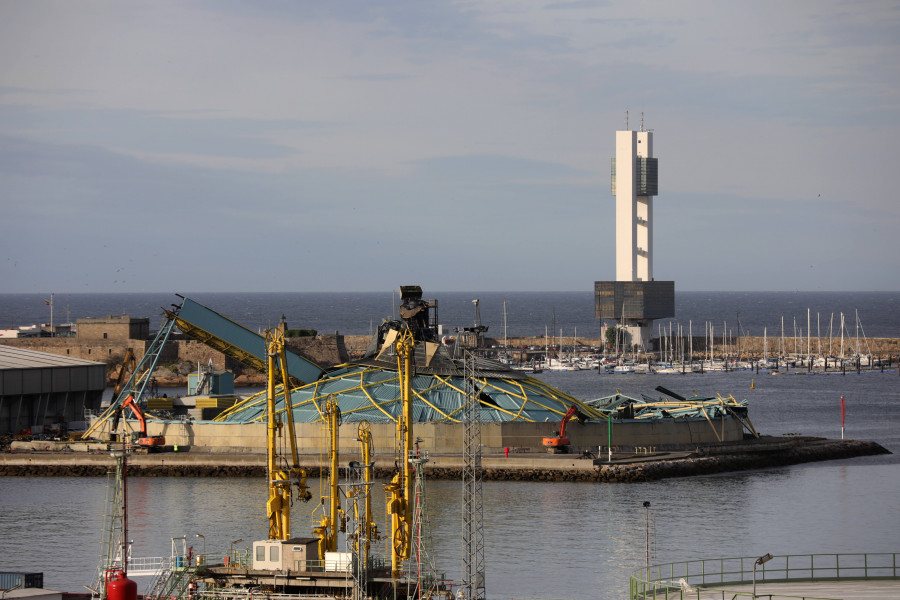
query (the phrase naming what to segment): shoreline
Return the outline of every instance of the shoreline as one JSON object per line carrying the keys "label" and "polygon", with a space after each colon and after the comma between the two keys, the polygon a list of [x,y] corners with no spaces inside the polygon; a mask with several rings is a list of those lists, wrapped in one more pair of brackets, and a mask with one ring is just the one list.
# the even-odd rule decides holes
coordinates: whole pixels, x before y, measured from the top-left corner
{"label": "shoreline", "polygon": [[[483,481],[580,481],[602,483],[637,483],[662,479],[761,469],[892,453],[874,441],[799,437],[794,438],[765,438],[724,447],[702,448],[687,452],[662,452],[651,455],[618,454],[610,464],[605,457],[594,459],[580,455],[531,454],[489,455],[482,457]],[[265,477],[267,457],[263,454],[213,454],[195,450],[186,452],[173,452],[130,456],[128,469],[131,476],[144,477]],[[0,454],[0,477],[34,477],[105,476],[116,463],[109,453],[17,451]],[[461,478],[463,463],[461,455],[430,456],[425,469],[426,476],[433,480],[452,480]],[[327,462],[319,456],[300,456],[301,465],[311,477],[317,477],[328,470]],[[374,475],[376,479],[388,478],[393,472],[393,457],[375,458]]]}

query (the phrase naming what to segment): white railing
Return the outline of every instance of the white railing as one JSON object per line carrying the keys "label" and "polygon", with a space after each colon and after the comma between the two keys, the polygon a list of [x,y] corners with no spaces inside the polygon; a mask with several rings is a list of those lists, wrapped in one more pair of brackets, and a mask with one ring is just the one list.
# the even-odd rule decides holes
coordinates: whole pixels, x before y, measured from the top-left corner
{"label": "white railing", "polygon": [[133,557],[129,559],[127,573],[133,576],[154,576],[159,574],[163,569],[171,566],[172,561],[172,557]]}

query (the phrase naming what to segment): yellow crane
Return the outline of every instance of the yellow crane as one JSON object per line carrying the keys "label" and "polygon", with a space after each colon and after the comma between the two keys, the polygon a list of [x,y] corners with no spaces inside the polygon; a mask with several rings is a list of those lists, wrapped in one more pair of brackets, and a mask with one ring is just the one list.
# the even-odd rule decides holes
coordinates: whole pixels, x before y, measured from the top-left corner
{"label": "yellow crane", "polygon": [[345,530],[345,516],[340,504],[338,485],[339,470],[338,466],[339,450],[339,429],[341,421],[340,410],[332,395],[325,405],[324,416],[328,429],[329,446],[328,451],[329,462],[328,495],[321,498],[322,506],[328,500],[328,511],[320,518],[320,525],[313,530],[314,534],[320,539],[319,546],[320,560],[325,560],[325,553],[337,551],[337,532]]}
{"label": "yellow crane", "polygon": [[400,455],[397,461],[397,472],[385,489],[387,496],[387,510],[391,520],[391,572],[393,579],[402,575],[402,563],[409,558],[411,547],[412,496],[413,482],[409,460],[413,439],[412,408],[412,396],[411,387],[413,354],[416,341],[409,329],[404,329],[397,334],[395,345],[398,362],[398,374],[401,396],[401,411],[397,419],[397,442]]}
{"label": "yellow crane", "polygon": [[123,361],[118,373],[113,392],[111,397],[113,401],[118,399],[126,380],[125,377],[128,372],[133,372],[136,368],[136,358],[134,354],[133,348],[129,347],[126,351]]}
{"label": "yellow crane", "polygon": [[[266,330],[267,364],[268,383],[267,390],[267,465],[269,496],[267,504],[267,512],[269,520],[269,540],[290,540],[290,511],[292,491],[292,484],[297,486],[298,499],[309,502],[311,495],[306,485],[307,473],[300,467],[294,426],[283,332],[277,329]],[[285,457],[278,451],[278,438],[282,433],[283,424],[275,410],[276,381],[280,375],[284,400],[284,419],[287,425],[287,436],[290,440],[291,454],[291,465],[287,466]]]}
{"label": "yellow crane", "polygon": [[359,423],[356,441],[360,442],[361,463],[360,467],[363,471],[363,482],[362,486],[351,491],[354,496],[363,495],[363,502],[362,515],[359,514],[357,504],[354,504],[355,518],[360,524],[358,538],[353,539],[360,557],[360,563],[367,566],[372,542],[380,539],[378,525],[373,521],[370,489],[373,477],[372,448],[372,440],[371,425],[367,420]]}

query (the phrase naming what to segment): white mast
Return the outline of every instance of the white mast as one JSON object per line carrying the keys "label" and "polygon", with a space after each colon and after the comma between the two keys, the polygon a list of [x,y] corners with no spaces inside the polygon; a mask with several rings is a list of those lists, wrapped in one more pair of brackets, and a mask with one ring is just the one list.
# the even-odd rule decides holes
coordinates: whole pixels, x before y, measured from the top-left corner
{"label": "white mast", "polygon": [[693,355],[692,340],[693,342],[692,333],[692,320],[689,320],[689,334],[690,342],[689,346],[690,350],[690,356],[691,362],[692,364]]}
{"label": "white mast", "polygon": [[504,297],[503,308],[504,335],[504,352],[508,348],[507,321],[507,301]]}
{"label": "white mast", "polygon": [[843,313],[840,314],[841,324],[841,333],[840,352],[840,356],[842,360],[844,357],[844,330],[845,326],[844,315]]}

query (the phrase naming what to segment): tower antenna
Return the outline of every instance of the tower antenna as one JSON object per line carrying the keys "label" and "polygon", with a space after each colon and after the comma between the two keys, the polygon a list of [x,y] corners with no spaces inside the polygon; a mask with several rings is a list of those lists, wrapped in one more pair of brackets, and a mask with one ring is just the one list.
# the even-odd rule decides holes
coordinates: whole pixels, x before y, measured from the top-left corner
{"label": "tower antenna", "polygon": [[625,131],[629,130],[629,112],[627,108],[626,110],[626,126]]}
{"label": "tower antenna", "polygon": [[644,113],[642,110],[641,115],[641,120],[640,131],[644,132]]}

